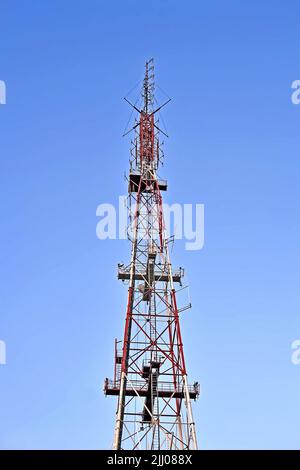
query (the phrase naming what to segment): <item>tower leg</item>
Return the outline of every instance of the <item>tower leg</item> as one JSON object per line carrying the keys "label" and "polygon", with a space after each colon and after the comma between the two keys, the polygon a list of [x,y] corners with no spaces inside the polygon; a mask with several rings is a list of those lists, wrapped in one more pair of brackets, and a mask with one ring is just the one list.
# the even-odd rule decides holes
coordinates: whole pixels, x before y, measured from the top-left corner
{"label": "tower leg", "polygon": [[124,400],[125,396],[124,395],[126,378],[124,372],[122,372],[121,375],[120,393],[118,402],[118,406],[116,416],[116,422],[115,429],[113,446],[113,450],[120,450],[121,446],[122,434],[122,425],[124,409]]}
{"label": "tower leg", "polygon": [[186,404],[188,416],[189,429],[190,433],[191,433],[193,450],[198,450],[198,446],[197,441],[195,426],[192,409],[190,395],[188,385],[187,377],[188,376],[184,375],[183,378],[185,393]]}

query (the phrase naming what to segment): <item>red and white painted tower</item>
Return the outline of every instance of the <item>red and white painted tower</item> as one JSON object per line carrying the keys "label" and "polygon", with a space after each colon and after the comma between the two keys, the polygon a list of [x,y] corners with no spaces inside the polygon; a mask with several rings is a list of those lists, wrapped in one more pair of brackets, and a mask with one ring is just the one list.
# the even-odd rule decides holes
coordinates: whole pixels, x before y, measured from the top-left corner
{"label": "red and white painted tower", "polygon": [[176,299],[177,290],[182,288],[183,269],[172,269],[169,251],[170,238],[166,235],[162,202],[162,192],[167,190],[167,183],[159,178],[157,173],[161,159],[160,129],[156,114],[165,105],[155,107],[153,58],[147,62],[142,89],[142,104],[141,109],[132,104],[138,116],[133,127],[135,134],[131,151],[130,169],[128,179],[129,204],[130,210],[128,236],[131,243],[131,261],[127,266],[118,264],[118,278],[128,285],[128,297],[123,341],[115,341],[115,360],[113,380],[105,379],[104,394],[118,396],[113,449],[148,449],[152,450],[173,449],[197,449],[197,441],[191,401],[199,396],[199,383],[189,385],[187,375],[180,324],[180,311]]}

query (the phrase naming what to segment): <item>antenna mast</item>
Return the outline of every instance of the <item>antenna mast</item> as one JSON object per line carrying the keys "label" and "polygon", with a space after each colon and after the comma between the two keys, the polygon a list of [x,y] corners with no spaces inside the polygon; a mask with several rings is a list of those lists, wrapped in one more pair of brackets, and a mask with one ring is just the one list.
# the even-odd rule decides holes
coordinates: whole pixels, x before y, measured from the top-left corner
{"label": "antenna mast", "polygon": [[141,110],[128,101],[138,114],[138,119],[133,127],[135,134],[131,156],[128,189],[131,211],[129,219],[128,235],[131,243],[131,261],[126,267],[123,263],[118,265],[118,278],[128,285],[128,293],[123,341],[115,341],[115,357],[114,376],[113,380],[105,379],[104,388],[105,395],[116,395],[118,399],[113,446],[115,450],[127,449],[174,450],[197,449],[197,441],[191,401],[199,396],[199,384],[188,385],[176,292],[176,286],[181,286],[184,273],[183,268],[173,269],[169,253],[169,242],[165,228],[161,193],[167,190],[167,182],[158,177],[157,172],[161,159],[160,129],[156,117],[157,113],[169,100],[155,110],[154,62],[152,58],[146,64],[142,90],[143,104]]}

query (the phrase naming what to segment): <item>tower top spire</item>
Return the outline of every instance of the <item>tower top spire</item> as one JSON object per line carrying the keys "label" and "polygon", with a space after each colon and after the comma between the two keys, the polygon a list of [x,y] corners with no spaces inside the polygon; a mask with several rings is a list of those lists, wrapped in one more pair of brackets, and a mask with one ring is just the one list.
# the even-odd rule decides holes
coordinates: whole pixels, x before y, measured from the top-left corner
{"label": "tower top spire", "polygon": [[154,99],[155,84],[154,81],[154,59],[152,58],[146,62],[145,67],[145,74],[143,82],[142,92],[142,96],[144,101],[143,111],[147,114],[152,111],[153,111]]}

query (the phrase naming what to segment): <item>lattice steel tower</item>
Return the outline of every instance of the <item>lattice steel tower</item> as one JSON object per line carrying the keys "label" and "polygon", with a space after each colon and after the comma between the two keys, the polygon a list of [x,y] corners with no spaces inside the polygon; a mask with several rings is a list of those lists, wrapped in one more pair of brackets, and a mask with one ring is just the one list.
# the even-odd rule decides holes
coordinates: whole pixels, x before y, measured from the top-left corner
{"label": "lattice steel tower", "polygon": [[118,278],[128,283],[128,298],[123,342],[115,340],[115,355],[114,378],[105,380],[104,391],[106,395],[116,395],[118,398],[113,449],[149,449],[153,450],[166,449],[197,449],[197,441],[191,403],[191,399],[196,399],[199,393],[199,383],[188,384],[181,332],[179,314],[185,308],[179,309],[176,300],[177,286],[182,287],[183,268],[172,270],[169,251],[170,238],[166,237],[161,193],[167,189],[166,181],[160,180],[157,174],[162,155],[159,123],[157,117],[162,106],[157,106],[154,94],[154,68],[152,59],[146,63],[146,69],[142,87],[142,107],[131,104],[138,114],[133,127],[135,134],[132,144],[128,182],[129,217],[128,236],[131,242],[131,260],[128,266],[118,264]]}

